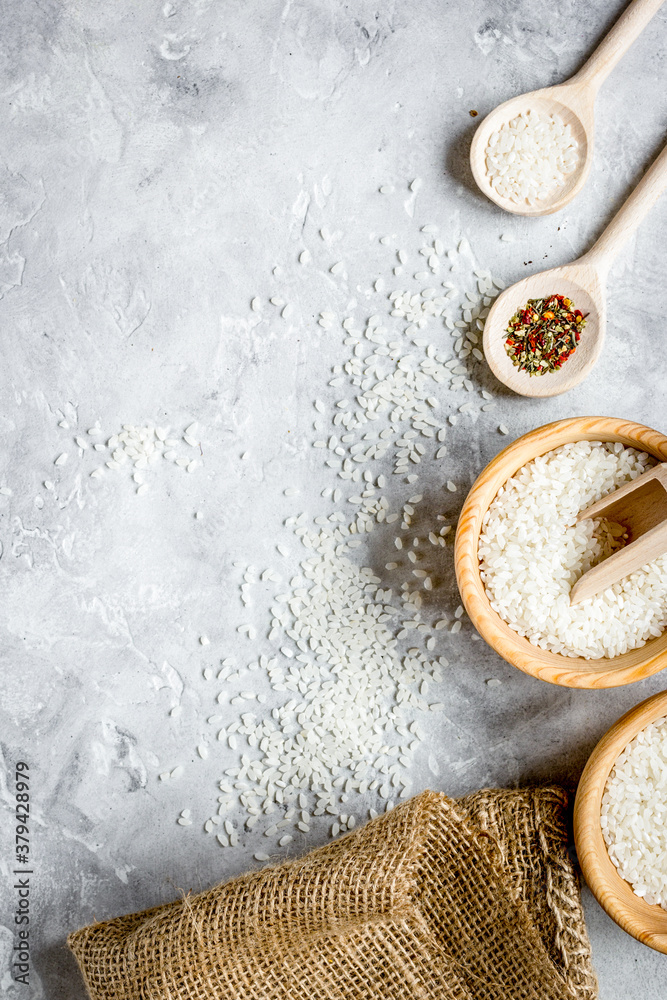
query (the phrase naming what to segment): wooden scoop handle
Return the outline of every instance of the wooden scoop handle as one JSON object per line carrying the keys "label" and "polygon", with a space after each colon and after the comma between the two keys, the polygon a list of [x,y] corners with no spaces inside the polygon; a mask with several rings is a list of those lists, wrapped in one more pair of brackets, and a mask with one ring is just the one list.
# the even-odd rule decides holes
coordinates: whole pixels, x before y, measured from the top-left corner
{"label": "wooden scoop handle", "polygon": [[579,259],[578,263],[585,263],[594,266],[604,278],[619,251],[632,236],[667,187],[667,145],[648,170],[589,252]]}
{"label": "wooden scoop handle", "polygon": [[582,575],[572,588],[570,594],[570,606],[575,605],[602,592],[632,573],[663,555],[667,550],[667,521],[648,531],[633,543],[617,551]]}
{"label": "wooden scoop handle", "polygon": [[627,50],[631,46],[663,4],[664,0],[633,0],[582,68],[570,81],[592,89],[596,92]]}
{"label": "wooden scoop handle", "polygon": [[667,552],[667,463],[661,463],[594,503],[579,514],[576,521],[588,518],[606,517],[623,525],[630,537],[629,543],[583,574],[572,588],[570,598],[571,606],[601,592]]}

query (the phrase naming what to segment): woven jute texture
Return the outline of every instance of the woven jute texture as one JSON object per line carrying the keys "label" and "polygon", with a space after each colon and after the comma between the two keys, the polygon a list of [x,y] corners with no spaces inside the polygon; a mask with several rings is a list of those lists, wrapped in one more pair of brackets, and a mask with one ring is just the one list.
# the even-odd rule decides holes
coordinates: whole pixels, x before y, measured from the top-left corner
{"label": "woven jute texture", "polygon": [[71,935],[68,942],[78,961],[92,1000],[343,1000],[594,1000],[597,992],[576,877],[567,853],[566,796],[562,789],[550,787],[519,791],[483,791],[458,800],[427,791],[344,837],[302,858],[245,875],[200,894],[149,910],[89,926]]}

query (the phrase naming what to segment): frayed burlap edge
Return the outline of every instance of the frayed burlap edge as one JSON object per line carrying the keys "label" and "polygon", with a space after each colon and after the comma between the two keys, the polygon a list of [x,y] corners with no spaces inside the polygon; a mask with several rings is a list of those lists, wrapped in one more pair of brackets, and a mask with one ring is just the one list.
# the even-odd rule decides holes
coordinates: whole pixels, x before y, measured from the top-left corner
{"label": "frayed burlap edge", "polygon": [[[472,821],[493,838],[499,852],[503,867],[512,881],[517,900],[521,900],[528,909],[532,920],[537,926],[554,965],[562,969],[573,997],[594,1000],[598,991],[598,983],[592,966],[590,941],[586,927],[578,879],[568,852],[568,793],[558,785],[529,789],[522,793],[502,789],[481,791],[457,801]],[[527,877],[527,856],[532,866],[532,877]]]}

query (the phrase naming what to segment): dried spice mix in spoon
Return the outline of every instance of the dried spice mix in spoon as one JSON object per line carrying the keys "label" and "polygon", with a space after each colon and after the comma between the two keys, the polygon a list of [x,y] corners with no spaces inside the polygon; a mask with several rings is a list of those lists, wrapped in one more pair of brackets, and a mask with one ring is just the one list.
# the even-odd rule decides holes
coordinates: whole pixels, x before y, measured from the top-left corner
{"label": "dried spice mix in spoon", "polygon": [[586,321],[583,313],[574,307],[571,299],[555,294],[545,298],[528,300],[527,304],[512,317],[507,328],[506,351],[515,366],[531,375],[543,375],[560,369],[576,348]]}

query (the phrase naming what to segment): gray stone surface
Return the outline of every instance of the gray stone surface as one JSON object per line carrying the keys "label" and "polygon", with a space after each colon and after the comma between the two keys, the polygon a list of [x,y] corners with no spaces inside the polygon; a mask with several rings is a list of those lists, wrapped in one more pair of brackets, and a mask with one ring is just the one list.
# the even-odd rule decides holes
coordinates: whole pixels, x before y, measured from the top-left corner
{"label": "gray stone surface", "polygon": [[[0,473],[0,531],[2,587],[0,993],[8,998],[83,1000],[84,991],[63,940],[77,926],[198,890],[245,869],[267,843],[258,830],[242,833],[239,847],[223,849],[201,826],[216,808],[217,780],[236,758],[205,721],[217,708],[230,723],[240,708],[216,706],[217,686],[201,674],[229,654],[241,665],[276,645],[269,641],[268,584],[247,610],[239,603],[240,561],[261,570],[279,564],[275,542],[289,545],[287,579],[302,558],[285,517],[331,511],[320,490],[341,483],[312,446],[315,397],[326,403],[325,429],[346,389],[330,387],[331,367],[348,358],[339,321],[327,332],[315,323],[320,310],[360,316],[387,311],[386,296],[373,294],[372,283],[382,275],[387,289],[412,287],[422,224],[435,223],[447,248],[466,234],[479,264],[510,282],[533,270],[567,261],[588,248],[658,150],[664,138],[667,16],[661,11],[612,76],[599,96],[595,161],[590,181],[576,203],[555,216],[527,221],[503,214],[474,190],[466,160],[475,121],[508,96],[561,80],[577,69],[624,5],[616,0],[372,2],[157,0],[27,0],[1,4],[0,323],[3,341]],[[429,786],[457,794],[482,786],[551,779],[574,784],[594,743],[621,712],[664,685],[663,676],[618,691],[571,691],[539,683],[513,669],[475,638],[468,622],[458,635],[440,632],[436,652],[451,661],[437,693],[446,713],[430,722],[429,748],[417,752],[411,769],[414,790]],[[499,400],[496,410],[461,419],[451,432],[447,459],[421,463],[419,486],[427,513],[456,513],[473,478],[506,441],[496,430],[502,420],[513,437],[552,419],[590,413],[624,416],[664,429],[665,234],[667,202],[661,203],[620,258],[610,278],[608,342],[589,381],[563,397],[537,402],[503,392],[480,363],[472,367],[473,394],[438,391],[445,414],[490,388]],[[72,440],[98,421],[107,436],[124,424],[169,424],[178,430],[198,420],[203,456],[192,475],[163,462],[142,497],[126,472],[90,479],[96,456]],[[665,959],[624,935],[586,893],[586,908],[603,1000],[643,1000],[664,994]],[[13,765],[21,758],[32,768],[32,985],[12,986],[9,969],[15,898],[11,880]],[[431,615],[451,616],[457,604],[449,547]],[[370,538],[362,557],[379,569],[391,555],[391,530]],[[294,854],[327,840],[329,825],[322,820],[289,846]],[[391,475],[386,494],[396,504],[413,490]],[[405,277],[392,275],[397,245],[411,251]],[[292,303],[289,320],[267,301],[277,294]],[[183,763],[183,778],[160,783],[159,773]],[[245,621],[259,629],[254,643],[236,631]],[[347,804],[363,820],[374,799]],[[429,340],[449,344],[449,335],[434,323]],[[175,817],[189,806],[194,825],[179,827]],[[442,481],[452,478],[460,488],[443,501]],[[377,241],[384,234],[398,234],[393,249]],[[305,247],[314,258],[307,267],[296,260]],[[332,276],[328,268],[344,259],[345,274]],[[249,310],[253,295],[263,300],[261,314]],[[197,757],[199,743],[209,742],[209,759]],[[424,182],[416,196],[407,186],[416,176]]]}

